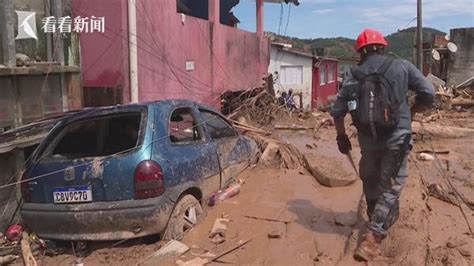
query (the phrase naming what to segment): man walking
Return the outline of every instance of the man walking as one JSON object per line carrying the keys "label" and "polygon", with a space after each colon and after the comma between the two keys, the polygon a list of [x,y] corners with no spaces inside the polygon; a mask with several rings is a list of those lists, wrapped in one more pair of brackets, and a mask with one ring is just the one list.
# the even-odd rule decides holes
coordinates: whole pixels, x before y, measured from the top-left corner
{"label": "man walking", "polygon": [[367,203],[367,213],[369,218],[368,229],[354,256],[358,260],[369,261],[381,254],[381,241],[387,234],[388,229],[395,223],[399,214],[399,197],[407,176],[407,159],[411,144],[411,115],[407,100],[407,93],[410,88],[416,93],[415,102],[411,111],[417,111],[432,104],[434,99],[434,89],[419,70],[406,60],[395,59],[384,56],[384,49],[387,45],[387,41],[380,32],[366,28],[358,37],[356,43],[356,48],[360,55],[361,61],[357,67],[351,70],[340,91],[331,113],[334,119],[337,132],[337,144],[341,153],[348,154],[352,148],[351,143],[345,131],[344,118],[347,113],[351,114],[352,120],[358,131],[358,138],[362,156],[359,166],[360,177],[363,182],[363,190]]}

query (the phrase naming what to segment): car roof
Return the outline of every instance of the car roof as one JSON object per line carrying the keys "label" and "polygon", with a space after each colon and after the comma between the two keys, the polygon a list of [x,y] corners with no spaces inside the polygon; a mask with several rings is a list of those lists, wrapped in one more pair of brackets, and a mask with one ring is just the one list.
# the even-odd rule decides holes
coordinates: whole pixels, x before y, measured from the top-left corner
{"label": "car roof", "polygon": [[140,107],[156,106],[157,107],[164,106],[168,105],[169,106],[183,105],[196,106],[200,108],[211,110],[219,112],[214,108],[205,104],[200,103],[185,99],[168,99],[166,100],[159,100],[151,102],[137,103],[121,104],[112,106],[98,107],[88,107],[74,113],[64,118],[63,121],[69,120],[74,120],[80,117],[86,117],[93,114],[98,113],[98,112],[102,114],[108,111],[115,111],[139,108]]}

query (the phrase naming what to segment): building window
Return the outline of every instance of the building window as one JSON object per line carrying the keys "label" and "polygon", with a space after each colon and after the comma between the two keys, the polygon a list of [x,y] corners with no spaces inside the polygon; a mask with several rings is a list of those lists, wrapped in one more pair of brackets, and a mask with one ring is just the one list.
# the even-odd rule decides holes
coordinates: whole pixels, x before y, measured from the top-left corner
{"label": "building window", "polygon": [[321,67],[319,68],[320,74],[320,85],[322,85],[326,84],[326,69],[325,67]]}
{"label": "building window", "polygon": [[283,85],[301,85],[303,82],[303,67],[301,66],[281,66],[280,69],[280,83]]}
{"label": "building window", "polygon": [[328,67],[328,83],[334,82],[335,80],[335,69],[334,67],[330,67],[329,69]]}
{"label": "building window", "polygon": [[209,4],[208,0],[177,0],[177,12],[185,14],[191,16],[203,19],[208,20],[208,8]]}

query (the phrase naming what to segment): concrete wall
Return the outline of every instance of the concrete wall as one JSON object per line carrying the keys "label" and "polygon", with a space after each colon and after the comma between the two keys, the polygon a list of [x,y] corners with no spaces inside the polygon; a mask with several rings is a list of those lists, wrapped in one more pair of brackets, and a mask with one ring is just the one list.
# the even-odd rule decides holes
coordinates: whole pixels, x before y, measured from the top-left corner
{"label": "concrete wall", "polygon": [[[312,87],[312,62],[313,62],[311,57],[304,56],[286,51],[272,45],[270,55],[270,63],[268,71],[270,73],[274,73],[276,70],[280,75],[281,71],[281,66],[303,66],[303,80],[302,84],[295,85],[285,85],[281,83],[281,78],[277,78],[275,86],[275,91],[280,95],[282,91],[287,91],[292,88],[294,93],[302,93],[303,97],[303,108],[308,111],[311,107]],[[299,104],[298,99],[294,99],[298,106]]]}
{"label": "concrete wall", "polygon": [[455,86],[466,80],[474,75],[474,27],[469,28],[453,29],[450,32],[450,40],[458,46],[458,51],[455,53],[450,53],[450,57],[448,69],[448,79],[447,81],[449,85],[453,85]]}
{"label": "concrete wall", "polygon": [[[11,187],[1,188],[0,191],[0,232],[4,232],[13,216],[17,206],[18,206],[20,197],[19,190],[19,186],[9,186]],[[19,175],[21,173],[16,171],[20,170],[17,167],[19,160],[23,160],[23,156],[21,151],[16,150],[11,152],[3,154],[0,154],[0,169],[3,169],[0,172],[0,185],[8,184],[19,180]],[[18,176],[14,174],[18,172]]]}
{"label": "concrete wall", "polygon": [[[256,34],[244,31],[207,20],[187,16],[177,13],[176,1],[137,0],[137,28],[139,101],[148,101],[175,98],[184,98],[206,103],[216,107],[220,106],[220,94],[227,90],[240,90],[261,85],[261,79],[266,72],[269,60],[269,47],[267,39]],[[105,87],[124,86],[124,103],[129,101],[128,49],[127,10],[126,0],[107,0],[103,1],[85,0],[73,0],[73,7],[75,15],[80,12],[84,15],[106,16],[105,34],[84,34],[80,36],[83,67],[84,87]]]}

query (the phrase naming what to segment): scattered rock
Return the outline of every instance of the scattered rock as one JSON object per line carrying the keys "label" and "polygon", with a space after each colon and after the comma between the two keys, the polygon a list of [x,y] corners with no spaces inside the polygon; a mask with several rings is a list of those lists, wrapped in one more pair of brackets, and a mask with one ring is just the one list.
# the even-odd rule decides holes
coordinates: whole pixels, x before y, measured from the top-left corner
{"label": "scattered rock", "polygon": [[176,240],[171,240],[165,245],[157,251],[151,255],[148,259],[145,260],[143,264],[146,265],[160,265],[160,261],[171,257],[178,256],[183,254],[189,250],[189,247],[181,242]]}
{"label": "scattered rock", "polygon": [[417,155],[417,159],[423,161],[432,161],[436,158],[431,154],[425,153],[420,153]]}
{"label": "scattered rock", "polygon": [[275,160],[279,147],[277,144],[271,142],[270,141],[262,154],[260,158],[260,162],[261,162],[265,165],[270,165]]}
{"label": "scattered rock", "polygon": [[283,234],[284,233],[279,230],[276,229],[272,230],[268,233],[268,237],[274,239],[278,239],[282,238]]}
{"label": "scattered rock", "polygon": [[306,144],[306,147],[309,149],[313,149],[313,146],[310,144]]}
{"label": "scattered rock", "polygon": [[317,180],[321,184],[325,186],[332,187],[336,187],[347,186],[355,182],[357,178],[352,172],[345,171],[341,164],[340,160],[319,155],[313,154],[305,154],[304,159],[306,167],[309,171]]}
{"label": "scattered rock", "polygon": [[223,237],[219,235],[215,235],[214,237],[210,239],[211,242],[215,244],[220,244],[226,241],[225,237]]}
{"label": "scattered rock", "polygon": [[352,227],[356,225],[357,223],[357,217],[354,215],[346,214],[342,214],[340,215],[336,215],[334,218],[334,223],[339,226],[343,226]]}
{"label": "scattered rock", "polygon": [[21,53],[17,53],[16,56],[16,62],[17,66],[28,66],[30,65],[31,61],[30,57],[26,55]]}
{"label": "scattered rock", "polygon": [[230,221],[229,219],[221,218],[217,218],[214,223],[211,229],[209,236],[209,238],[213,238],[217,235],[223,236],[224,238],[227,230],[227,225]]}

